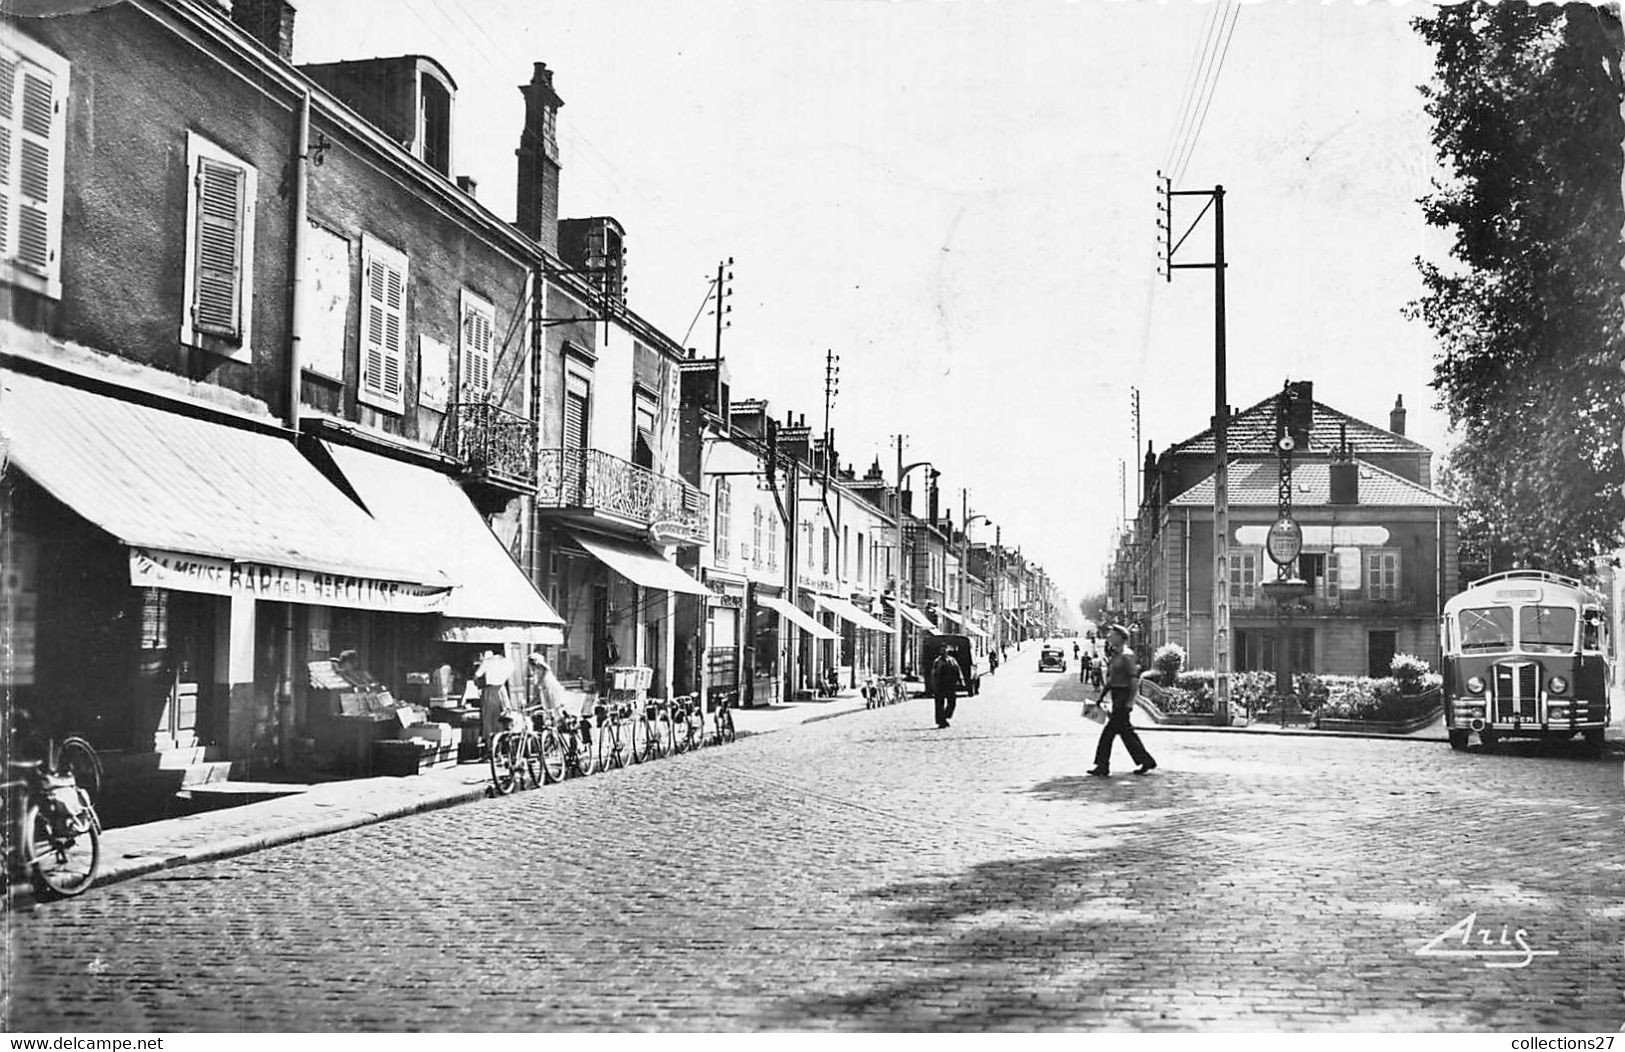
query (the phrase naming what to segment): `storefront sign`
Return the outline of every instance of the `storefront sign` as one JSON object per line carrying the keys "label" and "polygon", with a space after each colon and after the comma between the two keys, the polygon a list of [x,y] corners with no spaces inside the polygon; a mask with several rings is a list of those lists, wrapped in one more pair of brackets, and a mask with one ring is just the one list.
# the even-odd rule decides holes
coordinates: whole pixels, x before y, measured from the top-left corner
{"label": "storefront sign", "polygon": [[451,589],[245,562],[235,562],[194,555],[133,547],[130,551],[131,585],[228,596],[241,596],[270,601],[407,613],[432,613],[442,609]]}
{"label": "storefront sign", "polygon": [[[1381,525],[1300,525],[1303,546],[1311,550],[1350,547],[1379,547],[1388,544],[1391,532]],[[1270,527],[1261,525],[1243,525],[1235,529],[1236,543],[1243,546],[1261,547],[1266,545]]]}

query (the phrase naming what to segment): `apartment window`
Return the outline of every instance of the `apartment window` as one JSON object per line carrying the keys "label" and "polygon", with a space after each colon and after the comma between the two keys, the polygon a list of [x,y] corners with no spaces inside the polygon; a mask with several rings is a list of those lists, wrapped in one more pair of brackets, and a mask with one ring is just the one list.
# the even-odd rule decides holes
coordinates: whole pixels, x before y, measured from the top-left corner
{"label": "apartment window", "polygon": [[656,427],[656,403],[644,393],[634,391],[634,399],[633,440],[632,444],[633,454],[632,460],[636,465],[650,470],[654,470],[654,434]]}
{"label": "apartment window", "polygon": [[461,295],[461,342],[460,351],[461,401],[473,402],[482,401],[491,387],[494,369],[494,309],[492,303],[465,289]]}
{"label": "apartment window", "polygon": [[716,479],[716,519],[714,548],[716,562],[720,565],[726,565],[730,559],[731,481],[724,477]]}
{"label": "apartment window", "polygon": [[1230,554],[1230,597],[1232,602],[1251,604],[1255,601],[1258,583],[1259,549],[1231,549]]}
{"label": "apartment window", "polygon": [[408,264],[406,255],[368,235],[363,240],[362,295],[359,342],[360,364],[359,400],[378,409],[399,413],[404,409],[403,386],[405,347],[405,323]]}
{"label": "apartment window", "polygon": [[831,568],[831,534],[828,527],[822,528],[822,571],[827,577]]}
{"label": "apartment window", "polygon": [[1366,584],[1368,596],[1373,599],[1395,600],[1399,599],[1399,576],[1400,554],[1397,550],[1387,549],[1379,549],[1366,551]]}
{"label": "apartment window", "polygon": [[856,558],[856,577],[859,582],[865,581],[865,563],[864,536],[861,532],[857,535]]}
{"label": "apartment window", "polygon": [[563,426],[561,436],[561,446],[566,449],[584,449],[588,447],[588,433],[591,403],[591,380],[573,372],[567,375],[563,415]]}
{"label": "apartment window", "polygon": [[188,136],[188,169],[189,177],[184,284],[185,303],[179,341],[203,348],[242,361],[251,361],[251,338],[254,228],[257,173],[252,166],[192,132]]}
{"label": "apartment window", "polygon": [[768,545],[767,556],[767,569],[772,572],[778,569],[778,552],[779,524],[776,517],[767,523],[767,541]]}
{"label": "apartment window", "polygon": [[61,297],[60,264],[64,142],[70,65],[64,59],[15,32],[0,41],[0,279],[56,299]]}
{"label": "apartment window", "polygon": [[764,544],[764,527],[765,517],[762,508],[758,505],[753,508],[752,534],[751,541],[751,557],[755,566],[761,566]]}

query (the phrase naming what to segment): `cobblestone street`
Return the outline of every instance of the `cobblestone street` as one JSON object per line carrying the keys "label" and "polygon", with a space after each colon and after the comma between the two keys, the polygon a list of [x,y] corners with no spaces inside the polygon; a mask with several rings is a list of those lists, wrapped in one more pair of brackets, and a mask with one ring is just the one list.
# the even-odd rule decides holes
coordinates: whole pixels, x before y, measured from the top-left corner
{"label": "cobblestone street", "polygon": [[[1619,757],[1592,761],[1571,753],[1456,754],[1440,743],[1149,731],[1144,738],[1161,766],[1151,777],[1133,777],[1121,745],[1110,781],[1083,777],[1098,727],[1079,718],[1076,676],[1038,676],[1028,647],[937,731],[926,699],[741,740],[737,745],[120,883],[12,916],[16,984],[9,1010],[14,1030],[963,1029],[1619,1030],[1625,1020],[1625,803]],[[1470,913],[1495,934],[1521,928],[1538,956],[1525,968],[1485,968],[1485,960],[1414,953]]]}

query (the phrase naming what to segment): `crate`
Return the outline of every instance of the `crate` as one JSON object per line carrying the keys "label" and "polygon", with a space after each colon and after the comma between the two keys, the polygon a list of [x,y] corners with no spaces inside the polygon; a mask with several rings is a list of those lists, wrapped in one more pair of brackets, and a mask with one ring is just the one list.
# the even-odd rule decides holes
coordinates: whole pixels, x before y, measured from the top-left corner
{"label": "crate", "polygon": [[392,776],[401,777],[419,774],[426,752],[418,742],[410,740],[380,740],[373,743],[372,762],[372,774],[379,776]]}

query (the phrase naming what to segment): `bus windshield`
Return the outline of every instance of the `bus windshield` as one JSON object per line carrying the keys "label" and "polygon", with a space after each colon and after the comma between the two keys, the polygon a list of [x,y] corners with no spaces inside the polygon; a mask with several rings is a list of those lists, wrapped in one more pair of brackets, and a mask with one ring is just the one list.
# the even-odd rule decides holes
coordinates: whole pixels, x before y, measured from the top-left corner
{"label": "bus windshield", "polygon": [[1498,650],[1510,650],[1513,638],[1513,611],[1510,607],[1464,608],[1459,614],[1461,646],[1462,651],[1491,649]]}
{"label": "bus windshield", "polygon": [[1519,638],[1523,649],[1528,651],[1547,652],[1572,650],[1574,646],[1577,614],[1573,608],[1550,606],[1525,606],[1519,610]]}

